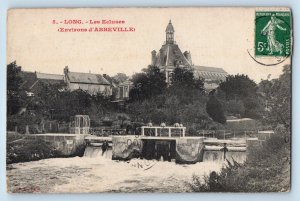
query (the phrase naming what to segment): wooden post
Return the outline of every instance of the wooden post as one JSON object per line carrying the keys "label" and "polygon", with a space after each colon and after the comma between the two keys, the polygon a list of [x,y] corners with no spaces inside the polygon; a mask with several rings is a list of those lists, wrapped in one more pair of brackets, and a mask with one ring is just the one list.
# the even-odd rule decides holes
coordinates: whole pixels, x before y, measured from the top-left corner
{"label": "wooden post", "polygon": [[144,127],[141,127],[141,135],[144,136]]}
{"label": "wooden post", "polygon": [[156,127],[155,129],[155,136],[157,137],[158,136],[157,129]]}
{"label": "wooden post", "polygon": [[183,128],[183,137],[185,137],[185,128]]}
{"label": "wooden post", "polygon": [[225,129],[224,132],[224,141],[226,139],[225,136]]}
{"label": "wooden post", "polygon": [[26,129],[25,134],[29,134],[29,125],[26,125]]}
{"label": "wooden post", "polygon": [[171,128],[167,129],[169,130],[169,137],[171,137]]}

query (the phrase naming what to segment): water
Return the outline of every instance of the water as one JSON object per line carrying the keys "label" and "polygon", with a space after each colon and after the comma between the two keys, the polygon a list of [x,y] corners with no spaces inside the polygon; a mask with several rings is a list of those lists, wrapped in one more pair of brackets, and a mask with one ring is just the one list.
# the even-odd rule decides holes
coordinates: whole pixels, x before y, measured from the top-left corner
{"label": "water", "polygon": [[92,146],[88,146],[88,148],[87,146],[84,153],[84,157],[93,158],[104,158],[111,159],[112,157],[112,152],[111,148],[107,148],[109,149],[107,150],[102,154],[102,150],[101,147]]}
{"label": "water", "polygon": [[[187,183],[191,183],[194,174],[202,178],[213,171],[219,172],[225,164],[222,151],[206,150],[203,157],[203,162],[187,165],[170,162],[153,160],[135,159],[128,161],[121,161],[111,160],[112,156],[112,150],[108,149],[102,156],[102,147],[88,146],[86,149],[83,157],[65,158],[56,158],[9,165],[7,170],[8,186],[9,192],[28,192],[51,193],[65,193],[72,192],[81,193],[88,192],[92,193],[99,192],[190,192],[191,190]],[[246,158],[246,152],[230,151],[225,154],[229,161],[235,160],[240,163],[244,162]]]}
{"label": "water", "polygon": [[[224,153],[223,151],[211,150],[206,150],[205,152],[204,150],[203,161],[204,162],[214,162],[219,163],[224,161]],[[228,151],[230,152],[226,152],[226,159],[230,161],[232,164],[233,160],[239,163],[244,163],[246,159],[246,152],[244,151]]]}
{"label": "water", "polygon": [[[129,161],[114,161],[105,157],[89,157],[62,158],[56,158],[30,162],[13,164],[8,167],[7,174],[9,188],[10,192],[19,192],[60,193],[74,192],[78,193],[91,192],[89,193],[98,192],[189,192],[191,190],[187,184],[192,181],[192,176],[197,175],[201,177],[208,174],[212,171],[219,172],[223,166],[223,163],[207,162],[203,162],[190,165],[180,165],[173,162],[151,160],[133,159]],[[93,156],[98,155],[99,151],[93,151],[90,149],[89,153]]]}

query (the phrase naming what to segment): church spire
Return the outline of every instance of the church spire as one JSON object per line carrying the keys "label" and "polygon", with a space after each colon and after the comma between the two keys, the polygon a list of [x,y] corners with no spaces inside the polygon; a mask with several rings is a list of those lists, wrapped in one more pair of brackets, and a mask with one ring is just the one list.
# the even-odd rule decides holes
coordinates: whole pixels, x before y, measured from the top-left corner
{"label": "church spire", "polygon": [[174,31],[175,33],[174,28],[172,24],[170,19],[169,23],[166,28],[166,44],[174,44]]}

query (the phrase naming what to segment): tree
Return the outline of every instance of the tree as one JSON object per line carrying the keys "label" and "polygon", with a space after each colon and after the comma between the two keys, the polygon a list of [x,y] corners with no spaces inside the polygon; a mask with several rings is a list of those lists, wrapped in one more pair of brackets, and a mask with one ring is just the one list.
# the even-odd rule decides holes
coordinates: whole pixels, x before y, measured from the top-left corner
{"label": "tree", "polygon": [[239,100],[229,100],[227,103],[227,110],[228,114],[232,115],[243,116],[244,116],[245,111],[245,107],[243,101]]}
{"label": "tree", "polygon": [[186,104],[192,103],[194,101],[198,99],[203,95],[204,89],[204,84],[203,80],[195,78],[192,70],[187,68],[182,68],[176,67],[178,68],[175,68],[172,74],[171,81],[171,85],[168,89],[168,93],[170,96],[174,95],[178,97],[179,98],[181,103]]}
{"label": "tree", "polygon": [[[246,75],[229,75],[224,82],[221,82],[218,88],[218,90],[224,93],[226,101],[229,102],[233,103],[232,101],[238,102],[242,102],[244,108],[240,107],[242,116],[251,118],[260,119],[262,115],[263,108],[263,104],[264,104],[262,100],[261,94],[259,93],[257,84]],[[226,111],[230,113],[232,111]],[[244,113],[242,112],[244,109]],[[226,108],[229,109],[231,108]]]}
{"label": "tree", "polygon": [[225,81],[220,83],[219,87],[218,88],[223,91],[224,91],[226,95],[226,99],[229,100],[238,98],[241,99],[246,98],[250,96],[255,96],[258,88],[255,82],[252,80],[246,75],[241,75],[237,74],[239,75],[231,75],[227,76]]}
{"label": "tree", "polygon": [[118,84],[119,84],[125,81],[129,78],[125,73],[116,73],[118,74],[112,77],[115,83],[116,82]]}
{"label": "tree", "polygon": [[266,108],[267,114],[266,121],[271,124],[277,127],[278,123],[284,125],[285,129],[290,129],[291,119],[291,72],[290,65],[285,65],[283,68],[283,74],[277,79],[271,80],[266,86],[266,82],[265,82],[261,84],[265,87],[261,89],[265,93],[266,101]]}
{"label": "tree", "polygon": [[90,113],[93,113],[98,117],[104,116],[106,114],[110,111],[111,111],[113,107],[111,102],[110,97],[103,95],[105,94],[100,93],[96,93],[91,96],[91,102],[92,100],[91,106]]}
{"label": "tree", "polygon": [[221,104],[215,96],[216,95],[210,95],[209,99],[206,105],[206,111],[213,120],[220,123],[225,124],[226,122],[226,118],[225,118],[223,109]]}
{"label": "tree", "polygon": [[171,81],[173,88],[184,88],[189,90],[190,89],[196,89],[200,91],[203,91],[204,89],[204,84],[203,80],[199,79],[196,79],[192,70],[187,68],[184,68],[176,67],[173,72],[172,74]]}
{"label": "tree", "polygon": [[20,75],[21,70],[21,66],[18,66],[15,61],[7,65],[7,115],[12,115],[17,114],[21,107],[23,107],[26,102],[27,97],[26,93],[22,88],[23,81]]}
{"label": "tree", "polygon": [[143,71],[145,72],[135,74],[132,79],[134,87],[133,88],[130,92],[130,96],[133,102],[134,101],[138,100],[141,101],[150,98],[154,97],[163,93],[166,89],[167,85],[165,81],[165,76],[162,72],[161,73],[159,68],[154,66],[147,66],[149,67]]}

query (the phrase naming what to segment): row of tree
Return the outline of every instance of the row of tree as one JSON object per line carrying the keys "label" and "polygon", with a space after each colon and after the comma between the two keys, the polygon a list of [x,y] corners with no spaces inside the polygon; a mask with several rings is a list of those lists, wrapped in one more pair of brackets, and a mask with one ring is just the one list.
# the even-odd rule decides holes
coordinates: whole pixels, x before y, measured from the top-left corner
{"label": "row of tree", "polygon": [[258,85],[246,75],[231,75],[227,76],[225,81],[222,81],[217,89],[212,91],[208,94],[205,92],[203,80],[195,77],[193,71],[187,68],[175,68],[171,78],[171,85],[165,82],[166,78],[159,68],[154,66],[150,66],[139,73],[135,74],[132,79],[134,86],[130,93],[131,98],[128,111],[134,119],[145,122],[152,121],[156,123],[165,122],[171,123],[182,122],[186,124],[193,123],[197,124],[201,123],[202,127],[207,127],[212,124],[211,120],[222,124],[226,124],[226,116],[233,116],[241,118],[247,117],[263,121],[265,123],[271,123],[275,124],[279,122],[289,127],[290,118],[287,117],[290,113],[290,66],[284,66],[283,74],[278,79],[268,80],[262,80]]}
{"label": "row of tree", "polygon": [[[218,88],[207,94],[204,88],[204,80],[194,77],[193,70],[186,68],[175,68],[171,78],[171,83],[166,83],[165,75],[161,72],[159,68],[154,66],[148,66],[148,68],[132,76],[133,87],[130,91],[130,97],[126,111],[131,117],[133,121],[161,123],[164,122],[172,124],[178,122],[189,124],[193,127],[209,128],[221,126],[213,122],[225,124],[226,120],[225,116],[248,117],[261,120],[267,123],[281,122],[286,127],[290,127],[290,70],[289,66],[285,66],[282,74],[278,79],[268,80],[262,80],[258,85],[246,75],[229,75],[225,81],[221,82]],[[34,111],[34,116],[38,119],[54,119],[60,121],[69,121],[70,117],[79,114],[87,114],[95,118],[99,118],[110,114],[116,112],[114,106],[111,101],[114,97],[107,97],[100,93],[92,95],[82,90],[70,91],[62,84],[40,84],[40,87],[35,91],[34,96],[28,96],[24,87],[24,82],[20,76],[21,68],[14,62],[7,66],[7,113],[8,117],[17,118],[24,107],[28,111]],[[112,78],[114,82],[120,83],[129,78],[124,74],[118,74]],[[33,121],[23,115],[23,118]],[[27,112],[25,115],[32,115]]]}

